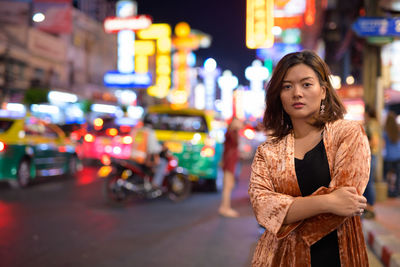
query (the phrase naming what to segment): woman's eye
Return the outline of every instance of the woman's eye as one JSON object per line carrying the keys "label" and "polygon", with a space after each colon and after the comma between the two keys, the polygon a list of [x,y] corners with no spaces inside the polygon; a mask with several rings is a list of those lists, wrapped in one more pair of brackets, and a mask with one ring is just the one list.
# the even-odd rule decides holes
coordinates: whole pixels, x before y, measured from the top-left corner
{"label": "woman's eye", "polygon": [[283,85],[282,88],[284,90],[286,90],[290,88],[292,86],[288,85]]}
{"label": "woman's eye", "polygon": [[304,83],[303,87],[304,86],[305,87],[309,87],[313,84],[309,83]]}

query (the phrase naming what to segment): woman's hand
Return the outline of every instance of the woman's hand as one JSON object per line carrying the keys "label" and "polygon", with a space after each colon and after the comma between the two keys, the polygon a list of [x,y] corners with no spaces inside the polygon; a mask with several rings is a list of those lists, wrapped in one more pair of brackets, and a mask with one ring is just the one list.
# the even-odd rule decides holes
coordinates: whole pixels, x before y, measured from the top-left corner
{"label": "woman's hand", "polygon": [[362,214],[367,205],[367,201],[365,197],[359,195],[354,187],[343,187],[338,189],[327,195],[327,199],[328,209],[331,213],[341,216],[346,216],[348,217]]}

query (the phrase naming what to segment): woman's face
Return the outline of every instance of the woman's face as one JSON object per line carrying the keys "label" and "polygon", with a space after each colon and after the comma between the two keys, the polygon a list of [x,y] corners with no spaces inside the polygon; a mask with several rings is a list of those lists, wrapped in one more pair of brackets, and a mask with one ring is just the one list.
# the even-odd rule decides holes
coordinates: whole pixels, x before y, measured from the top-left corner
{"label": "woman's face", "polygon": [[325,88],[320,85],[317,75],[312,68],[304,64],[298,64],[288,69],[288,70],[283,80],[280,96],[283,107],[287,114],[290,116],[291,120],[310,120],[315,115],[319,113],[320,109],[321,100],[325,99],[326,92]]}

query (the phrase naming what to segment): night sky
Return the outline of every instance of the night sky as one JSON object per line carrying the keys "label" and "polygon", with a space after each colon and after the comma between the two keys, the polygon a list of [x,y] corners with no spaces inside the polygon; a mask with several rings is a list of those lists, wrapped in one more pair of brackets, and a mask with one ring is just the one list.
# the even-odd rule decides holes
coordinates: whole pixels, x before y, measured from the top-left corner
{"label": "night sky", "polygon": [[206,58],[211,57],[217,61],[217,64],[221,70],[230,69],[234,75],[238,77],[241,84],[248,85],[248,81],[244,77],[244,69],[251,64],[255,57],[255,50],[247,49],[245,43],[245,24],[246,4],[246,0],[200,0],[196,1],[192,0],[136,0],[138,7],[138,14],[143,14],[150,15],[153,19],[153,23],[167,23],[174,27],[178,22],[185,21],[193,28],[212,36],[212,42],[210,47],[206,49],[202,48],[195,52],[198,64],[202,64]]}

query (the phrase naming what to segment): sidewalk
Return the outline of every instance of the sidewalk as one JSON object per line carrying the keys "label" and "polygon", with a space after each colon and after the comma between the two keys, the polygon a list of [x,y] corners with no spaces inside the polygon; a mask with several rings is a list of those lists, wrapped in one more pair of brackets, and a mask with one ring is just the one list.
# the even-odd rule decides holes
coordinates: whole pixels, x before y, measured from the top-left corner
{"label": "sidewalk", "polygon": [[382,262],[385,267],[400,267],[400,198],[392,198],[385,201],[376,203],[375,206],[375,211],[376,215],[375,219],[370,220],[362,219],[364,236],[367,243],[370,248]]}

